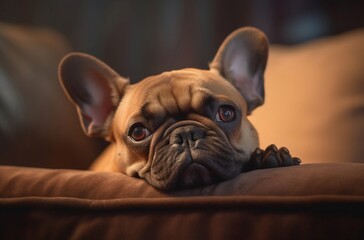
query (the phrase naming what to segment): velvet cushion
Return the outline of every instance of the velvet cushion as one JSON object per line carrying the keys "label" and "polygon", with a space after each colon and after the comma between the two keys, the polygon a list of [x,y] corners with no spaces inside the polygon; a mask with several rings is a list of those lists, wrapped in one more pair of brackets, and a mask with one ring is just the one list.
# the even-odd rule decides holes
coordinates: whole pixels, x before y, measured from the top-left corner
{"label": "velvet cushion", "polygon": [[14,167],[0,167],[0,239],[122,239],[126,238],[139,239],[229,239],[243,238],[248,239],[318,239],[334,237],[357,239],[364,236],[364,164],[353,164],[311,164],[293,167],[259,170],[241,174],[234,179],[204,188],[165,193],[157,191],[142,180],[115,173],[99,173],[87,171],[67,170],[54,170]]}
{"label": "velvet cushion", "polygon": [[134,178],[118,173],[97,172],[74,170],[57,170],[4,166],[0,167],[0,197],[25,197],[29,196],[50,197],[68,197],[86,199],[107,199],[147,197],[147,198],[177,196],[220,195],[230,195],[291,196],[316,195],[324,194],[329,195],[364,195],[364,187],[360,184],[364,184],[364,164],[309,164],[291,167],[257,170],[241,174],[233,180],[223,182],[219,184],[205,187],[174,192],[168,194],[157,191],[143,180]]}

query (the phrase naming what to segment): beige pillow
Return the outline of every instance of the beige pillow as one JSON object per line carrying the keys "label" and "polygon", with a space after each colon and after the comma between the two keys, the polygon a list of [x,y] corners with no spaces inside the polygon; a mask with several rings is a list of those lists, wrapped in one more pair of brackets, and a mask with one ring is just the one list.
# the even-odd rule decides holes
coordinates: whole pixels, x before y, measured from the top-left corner
{"label": "beige pillow", "polygon": [[304,163],[315,162],[361,162],[364,154],[364,28],[338,36],[322,39],[296,46],[289,47],[275,46],[271,48],[266,74],[266,99],[265,104],[254,112],[250,118],[260,134],[261,146],[264,147],[272,143],[282,146],[287,146],[293,155],[300,157]]}

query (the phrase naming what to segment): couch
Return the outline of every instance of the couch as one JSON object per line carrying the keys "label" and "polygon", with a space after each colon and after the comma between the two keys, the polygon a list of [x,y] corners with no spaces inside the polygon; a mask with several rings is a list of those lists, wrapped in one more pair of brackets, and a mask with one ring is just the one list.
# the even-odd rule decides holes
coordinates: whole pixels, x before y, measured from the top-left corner
{"label": "couch", "polygon": [[[302,158],[302,166],[257,170],[241,174],[234,179],[206,187],[166,193],[159,192],[142,180],[115,173],[81,170],[41,168],[32,165],[16,166],[3,159],[0,168],[0,239],[364,239],[364,95],[364,28],[340,35],[324,38],[296,46],[272,46],[266,73],[266,103],[254,112],[250,119],[258,129],[262,148],[273,142],[279,146],[287,146],[293,155]],[[67,162],[78,161],[75,156]]]}

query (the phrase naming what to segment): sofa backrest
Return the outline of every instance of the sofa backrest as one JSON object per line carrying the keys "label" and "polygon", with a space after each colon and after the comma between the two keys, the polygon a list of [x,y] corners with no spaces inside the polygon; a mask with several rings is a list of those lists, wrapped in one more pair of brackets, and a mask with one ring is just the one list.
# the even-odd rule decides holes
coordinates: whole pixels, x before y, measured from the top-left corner
{"label": "sofa backrest", "polygon": [[315,162],[362,162],[364,153],[364,56],[364,28],[341,35],[321,39],[301,45],[291,46],[272,46],[270,52],[266,73],[266,101],[264,105],[256,110],[250,118],[258,130],[262,147],[274,143],[280,146],[286,146],[291,151],[292,155],[300,157],[304,163]]}

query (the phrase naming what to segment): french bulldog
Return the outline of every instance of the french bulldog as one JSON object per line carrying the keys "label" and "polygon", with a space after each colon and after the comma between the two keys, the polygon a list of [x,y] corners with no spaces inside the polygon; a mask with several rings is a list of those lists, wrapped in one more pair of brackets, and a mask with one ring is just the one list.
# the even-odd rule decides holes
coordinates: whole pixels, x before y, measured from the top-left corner
{"label": "french bulldog", "polygon": [[242,172],[260,168],[299,165],[301,160],[292,157],[286,148],[277,149],[274,144],[264,150],[260,150],[257,131],[246,117],[256,108],[264,103],[264,75],[268,54],[268,42],[266,37],[260,30],[250,27],[245,27],[237,30],[230,34],[221,45],[209,66],[209,70],[190,68],[165,72],[159,75],[148,77],[138,83],[130,84],[127,78],[122,77],[104,63],[92,56],[81,53],[72,53],[64,57],[59,66],[59,77],[64,90],[77,109],[84,132],[89,136],[105,137],[112,144],[94,164],[92,169],[99,171],[114,171],[144,179],[150,184],[161,191],[170,191],[176,189],[198,187],[234,178]]}

